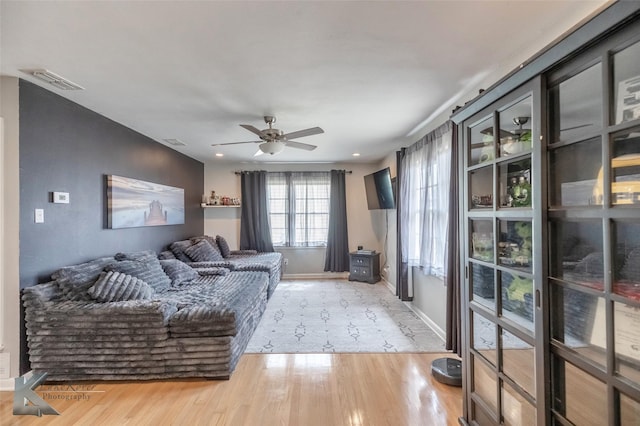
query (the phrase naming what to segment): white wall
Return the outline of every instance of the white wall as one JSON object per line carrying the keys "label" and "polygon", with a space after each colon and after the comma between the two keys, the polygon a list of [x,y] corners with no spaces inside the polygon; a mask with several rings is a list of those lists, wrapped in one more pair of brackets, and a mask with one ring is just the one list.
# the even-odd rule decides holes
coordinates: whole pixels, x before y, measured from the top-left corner
{"label": "white wall", "polygon": [[[213,161],[205,164],[205,182],[204,187],[208,194],[213,190],[219,195],[240,197],[240,176],[234,173],[240,170],[296,171],[327,171],[333,169],[351,170],[352,174],[346,174],[347,215],[349,244],[350,251],[356,250],[358,245],[378,251],[383,249],[382,245],[385,231],[383,211],[368,211],[364,186],[364,176],[378,170],[377,164],[346,163],[334,164],[271,164],[265,163],[254,165]],[[204,230],[207,235],[221,235],[227,239],[232,250],[239,248],[240,230],[240,208],[206,208],[204,214]],[[325,250],[316,248],[284,248],[280,250],[288,261],[284,274],[291,276],[309,277],[323,275]]]}
{"label": "white wall", "polygon": [[[9,373],[10,377],[17,377],[19,373],[20,347],[20,326],[19,259],[19,166],[19,102],[18,79],[10,77],[0,77],[0,115],[3,119],[4,125],[4,137],[0,139],[0,158],[1,166],[0,189],[2,196],[0,219],[0,254],[2,261],[0,272],[0,332],[2,352],[10,354],[10,364]],[[0,390],[13,390],[13,380],[0,380]]]}

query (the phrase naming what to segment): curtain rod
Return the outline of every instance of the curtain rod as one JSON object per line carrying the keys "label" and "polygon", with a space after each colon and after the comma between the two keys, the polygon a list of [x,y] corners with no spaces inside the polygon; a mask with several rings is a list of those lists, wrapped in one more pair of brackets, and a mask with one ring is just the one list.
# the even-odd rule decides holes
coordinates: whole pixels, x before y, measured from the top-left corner
{"label": "curtain rod", "polygon": [[[267,171],[267,173],[304,173],[304,171]],[[240,170],[233,172],[237,175],[239,175],[246,172],[256,171],[258,170]],[[347,174],[352,174],[352,170],[345,170],[343,171]],[[322,171],[306,171],[310,173],[319,172],[324,172]]]}

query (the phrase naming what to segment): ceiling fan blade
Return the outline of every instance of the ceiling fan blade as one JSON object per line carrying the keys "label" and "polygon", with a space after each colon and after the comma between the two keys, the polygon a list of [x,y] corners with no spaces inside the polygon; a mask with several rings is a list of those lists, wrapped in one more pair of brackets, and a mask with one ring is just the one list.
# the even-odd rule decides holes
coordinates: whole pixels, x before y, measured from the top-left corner
{"label": "ceiling fan blade", "polygon": [[238,142],[224,143],[213,144],[210,146],[218,146],[233,145],[251,143],[261,143],[264,141],[246,141],[242,142]]}
{"label": "ceiling fan blade", "polygon": [[253,133],[254,133],[262,138],[264,138],[268,136],[262,132],[262,131],[251,125],[244,124],[240,124],[240,126]]}
{"label": "ceiling fan blade", "polygon": [[301,137],[309,136],[324,133],[323,129],[319,127],[313,127],[315,128],[311,128],[303,130],[293,132],[286,134],[281,137],[283,139],[293,139]]}
{"label": "ceiling fan blade", "polygon": [[295,141],[287,141],[286,140],[285,145],[289,147],[301,149],[309,151],[316,150],[317,146],[309,144],[297,142]]}
{"label": "ceiling fan blade", "polygon": [[258,149],[258,150],[253,156],[255,157],[260,156],[264,154],[262,150]]}

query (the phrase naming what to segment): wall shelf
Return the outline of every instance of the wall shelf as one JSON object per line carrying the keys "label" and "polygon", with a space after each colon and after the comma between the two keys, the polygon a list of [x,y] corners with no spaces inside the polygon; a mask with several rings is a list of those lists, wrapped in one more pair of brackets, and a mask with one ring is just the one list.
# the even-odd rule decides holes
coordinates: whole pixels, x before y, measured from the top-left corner
{"label": "wall shelf", "polygon": [[207,208],[239,208],[242,206],[240,205],[208,205],[204,206],[201,206],[201,207],[206,209]]}

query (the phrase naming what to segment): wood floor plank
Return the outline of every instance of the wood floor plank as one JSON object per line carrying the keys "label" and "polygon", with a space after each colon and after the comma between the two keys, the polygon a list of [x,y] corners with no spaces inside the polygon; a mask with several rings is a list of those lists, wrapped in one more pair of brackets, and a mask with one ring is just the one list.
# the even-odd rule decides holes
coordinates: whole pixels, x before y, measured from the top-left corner
{"label": "wood floor plank", "polygon": [[231,426],[242,425],[334,425],[338,426],[379,425],[456,425],[462,410],[462,389],[440,384],[431,378],[430,361],[444,355],[423,353],[361,354],[244,354],[229,381],[186,380],[143,382],[104,382],[78,383],[79,392],[61,391],[59,386],[43,385],[36,392],[62,414],[58,416],[16,416],[12,414],[13,392],[0,392],[0,424],[5,425],[209,425]]}

